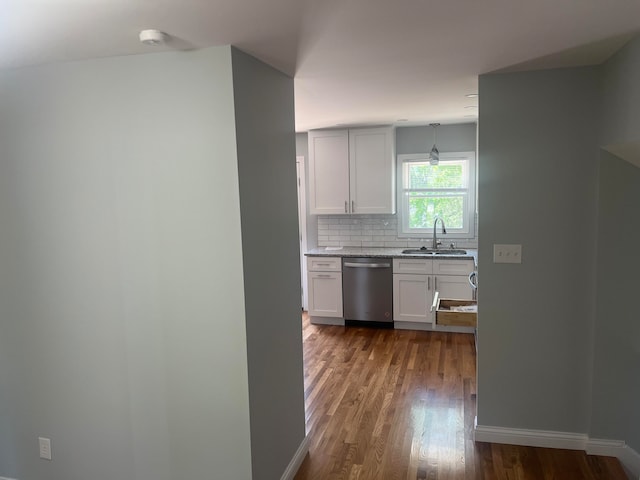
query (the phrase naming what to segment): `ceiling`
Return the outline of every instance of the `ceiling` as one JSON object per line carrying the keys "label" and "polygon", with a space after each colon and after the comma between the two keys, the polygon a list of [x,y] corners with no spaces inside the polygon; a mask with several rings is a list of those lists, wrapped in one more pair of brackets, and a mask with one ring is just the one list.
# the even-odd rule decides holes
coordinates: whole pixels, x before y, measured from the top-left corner
{"label": "ceiling", "polygon": [[[478,101],[464,96],[477,91],[477,75],[491,71],[581,65],[601,63],[640,29],[640,0],[203,0],[0,0],[0,68],[109,56],[146,53],[161,50],[185,50],[230,43],[295,77],[296,123],[297,131],[341,125],[456,123],[476,121]],[[170,34],[170,41],[162,47],[148,47],[137,42],[138,31],[153,27]]]}

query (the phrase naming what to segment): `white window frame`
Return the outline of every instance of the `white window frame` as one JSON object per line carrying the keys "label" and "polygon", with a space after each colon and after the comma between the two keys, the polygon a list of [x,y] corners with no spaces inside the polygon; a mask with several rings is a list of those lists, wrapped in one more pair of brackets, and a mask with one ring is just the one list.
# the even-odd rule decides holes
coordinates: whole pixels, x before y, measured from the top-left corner
{"label": "white window frame", "polygon": [[[464,160],[468,161],[468,181],[466,209],[463,229],[452,229],[447,226],[447,233],[446,238],[467,239],[475,239],[476,185],[476,152],[447,152],[440,154],[439,159],[441,163]],[[398,232],[398,238],[412,238],[429,239],[433,237],[433,228],[419,229],[408,229],[408,202],[405,202],[404,173],[404,164],[410,162],[421,162],[428,161],[429,154],[423,153],[421,154],[401,154],[397,156],[397,178]]]}

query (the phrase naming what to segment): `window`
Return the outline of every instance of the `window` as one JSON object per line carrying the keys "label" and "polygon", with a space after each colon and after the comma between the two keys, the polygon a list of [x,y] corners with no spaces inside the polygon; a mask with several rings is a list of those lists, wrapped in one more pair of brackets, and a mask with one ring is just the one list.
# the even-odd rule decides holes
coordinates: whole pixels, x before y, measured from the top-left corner
{"label": "window", "polygon": [[475,152],[463,152],[461,153],[441,153],[439,165],[431,165],[426,154],[398,155],[399,207],[399,236],[424,238],[432,236],[434,222],[437,216],[443,219],[447,230],[447,236],[458,238],[472,238],[474,234],[473,224],[475,208]]}

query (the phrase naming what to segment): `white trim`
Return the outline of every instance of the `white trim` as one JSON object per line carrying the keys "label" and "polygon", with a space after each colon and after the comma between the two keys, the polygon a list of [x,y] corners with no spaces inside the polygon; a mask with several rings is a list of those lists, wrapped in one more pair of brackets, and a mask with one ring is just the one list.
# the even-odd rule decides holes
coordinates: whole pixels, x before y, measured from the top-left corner
{"label": "white trim", "polygon": [[432,331],[452,333],[462,333],[475,334],[475,328],[471,327],[457,326],[448,326],[438,325],[436,329],[432,323],[401,321],[394,321],[394,329],[403,330]]}
{"label": "white trim", "polygon": [[624,441],[597,439],[589,438],[585,447],[586,453],[590,455],[612,456],[619,457],[618,453],[627,446]]}
{"label": "white trim", "polygon": [[620,461],[625,469],[629,473],[633,476],[637,476],[639,480],[640,480],[640,454],[627,445],[625,446],[617,457]]}
{"label": "white trim", "polygon": [[519,429],[476,425],[474,432],[474,441],[528,446],[580,450],[584,450],[588,439],[587,434],[580,434],[565,432],[538,430]]}
{"label": "white trim", "polygon": [[[466,190],[465,221],[468,230],[456,230],[449,228],[445,238],[460,240],[475,240],[475,216],[477,201],[476,187],[477,179],[476,169],[477,157],[475,151],[466,151],[462,152],[444,152],[440,154],[440,161],[468,161],[468,184]],[[397,155],[396,176],[396,186],[397,206],[396,210],[398,218],[397,227],[398,231],[397,238],[418,239],[432,239],[432,229],[428,228],[423,231],[415,231],[411,232],[405,231],[405,222],[408,216],[403,200],[404,184],[403,167],[405,163],[421,161],[427,161],[430,155],[425,153]]]}
{"label": "white trim", "polygon": [[611,456],[618,458],[628,474],[635,478],[640,478],[640,454],[620,440],[590,439],[588,435],[564,432],[507,428],[480,425],[476,424],[474,430],[474,441],[529,446],[535,447],[583,450],[589,455]]}
{"label": "white trim", "polygon": [[305,436],[293,457],[282,476],[280,480],[293,480],[299,468],[307,454],[309,450],[309,445],[310,441],[309,436]]}
{"label": "white trim", "polygon": [[306,178],[304,156],[296,156],[296,163],[297,177],[298,215],[299,223],[300,245],[301,280],[302,296],[301,301],[303,310],[308,311],[308,306],[307,263],[304,257],[304,253],[308,250],[307,233],[307,217],[306,194]]}
{"label": "white trim", "polygon": [[338,317],[311,316],[310,314],[309,318],[311,324],[318,325],[344,326],[345,324],[344,318]]}
{"label": "white trim", "polygon": [[590,455],[612,456],[618,458],[627,472],[628,475],[640,478],[640,454],[627,445],[624,441],[599,439],[589,439],[586,446],[586,453]]}

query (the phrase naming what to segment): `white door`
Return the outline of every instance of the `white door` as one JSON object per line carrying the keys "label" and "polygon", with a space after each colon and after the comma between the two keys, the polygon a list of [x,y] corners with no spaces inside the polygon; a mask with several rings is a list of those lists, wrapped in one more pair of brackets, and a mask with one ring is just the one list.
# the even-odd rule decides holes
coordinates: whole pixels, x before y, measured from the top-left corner
{"label": "white door", "polygon": [[309,272],[309,315],[323,317],[342,317],[343,313],[342,294],[342,276],[341,272]]}
{"label": "white door", "polygon": [[403,274],[393,274],[393,297],[394,321],[401,321],[427,323],[431,322],[430,308],[432,299],[431,276],[427,275]]}
{"label": "white door", "polygon": [[349,138],[347,130],[331,130],[327,131],[310,131],[308,135],[309,149],[309,201],[311,214],[344,214],[349,213]]}
{"label": "white door", "polygon": [[357,214],[388,214],[395,213],[394,146],[393,128],[374,128],[366,129],[349,130],[350,187],[351,200],[350,211]]}
{"label": "white door", "polygon": [[305,176],[304,157],[299,155],[296,159],[297,174],[298,208],[299,234],[300,249],[301,281],[301,305],[303,310],[308,310],[307,275],[307,263],[305,259],[304,253],[307,249],[306,216],[306,201]]}

